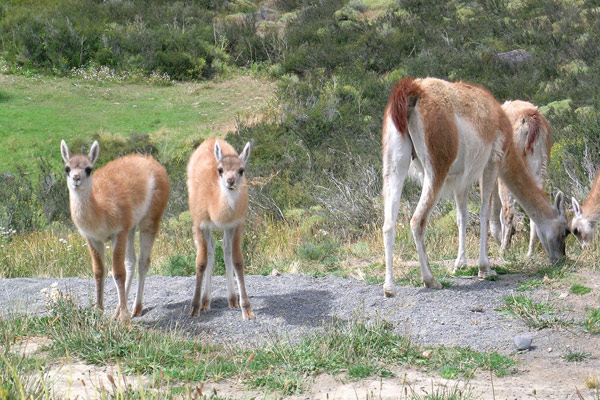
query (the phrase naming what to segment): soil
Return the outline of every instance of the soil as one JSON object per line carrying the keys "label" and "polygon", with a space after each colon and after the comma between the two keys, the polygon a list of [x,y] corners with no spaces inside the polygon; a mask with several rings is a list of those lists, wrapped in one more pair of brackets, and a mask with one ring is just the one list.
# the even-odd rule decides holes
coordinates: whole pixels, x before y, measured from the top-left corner
{"label": "soil", "polygon": [[[243,322],[240,309],[228,309],[224,277],[214,277],[211,309],[195,318],[187,316],[195,281],[193,277],[148,277],[146,284],[143,316],[133,319],[133,323],[156,329],[177,328],[213,341],[258,346],[274,340],[297,341],[306,336],[320,331],[332,320],[349,321],[358,316],[367,320],[383,319],[393,324],[397,333],[411,337],[416,343],[432,346],[466,346],[483,351],[495,351],[517,359],[516,373],[503,378],[493,377],[483,370],[467,382],[448,381],[414,369],[395,367],[395,377],[382,379],[349,380],[342,376],[319,375],[310,384],[310,390],[296,399],[371,398],[409,398],[412,393],[427,393],[465,386],[479,399],[581,399],[598,399],[599,395],[586,387],[586,379],[591,376],[600,377],[600,335],[590,335],[583,330],[580,324],[586,317],[586,307],[599,307],[600,273],[585,271],[579,274],[592,292],[582,296],[570,294],[568,285],[546,285],[526,293],[529,297],[552,304],[560,312],[552,316],[574,323],[567,327],[537,330],[528,327],[521,319],[513,318],[498,310],[504,303],[504,297],[517,293],[518,284],[530,277],[518,274],[502,275],[497,281],[482,281],[476,278],[452,278],[450,287],[438,291],[417,287],[397,287],[395,298],[384,298],[381,285],[372,285],[360,280],[328,276],[319,277],[297,274],[283,274],[279,276],[247,276],[247,288],[256,319]],[[15,279],[0,279],[0,313],[12,315],[23,313],[41,315],[46,312],[46,295],[40,291],[58,281],[58,289],[70,295],[84,305],[92,304],[94,293],[94,281],[77,278],[54,279],[40,278],[19,278]],[[251,391],[237,383],[225,380],[218,383],[206,383],[202,392],[237,398],[250,398],[261,396],[261,392]],[[98,380],[98,376],[107,377],[110,367],[95,369],[74,363],[81,375]],[[529,351],[517,352],[512,338],[519,334],[530,334],[534,343]],[[116,290],[111,278],[106,281],[105,306],[110,312],[116,305]],[[568,362],[563,357],[570,351],[587,352],[592,356],[581,362]],[[56,371],[57,376],[64,375],[64,361]],[[69,392],[62,395],[77,397],[70,383]],[[90,395],[79,393],[80,399]]]}

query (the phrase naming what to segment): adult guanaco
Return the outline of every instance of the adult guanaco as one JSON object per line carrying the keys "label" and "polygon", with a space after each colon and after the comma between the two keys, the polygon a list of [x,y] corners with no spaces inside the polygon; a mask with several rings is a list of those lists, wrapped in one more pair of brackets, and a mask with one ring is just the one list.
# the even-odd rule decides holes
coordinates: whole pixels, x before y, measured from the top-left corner
{"label": "adult guanaco", "polygon": [[[512,126],[513,141],[517,149],[523,158],[525,165],[539,188],[544,190],[548,169],[552,143],[551,130],[548,122],[535,105],[525,101],[517,100],[513,101],[506,101],[502,106]],[[503,252],[509,248],[512,237],[515,231],[514,223],[515,213],[515,199],[502,181],[498,179],[499,194],[502,206],[501,213],[501,247]],[[536,234],[536,226],[534,221],[530,219],[530,235],[527,256],[532,256]]]}
{"label": "adult guanaco", "polygon": [[[228,142],[220,139],[207,139],[191,155],[187,168],[187,184],[189,196],[189,206],[193,221],[193,233],[197,249],[196,264],[196,286],[191,305],[191,316],[198,316],[200,310],[206,311],[210,309],[211,295],[211,280],[214,266],[215,246],[212,236],[212,230],[223,230],[223,247],[228,295],[228,303],[231,308],[237,308],[241,306],[243,319],[250,319],[254,317],[246,290],[242,249],[243,224],[248,210],[248,190],[245,177],[245,171],[250,155],[251,146],[248,142],[239,156]],[[233,285],[233,275],[234,269],[240,297],[239,305]],[[202,284],[205,280],[204,292],[202,294]]]}
{"label": "adult guanaco", "polygon": [[136,258],[135,249],[135,231],[139,230],[140,249],[138,267],[138,285],[132,316],[140,316],[142,312],[142,300],[146,275],[149,269],[151,248],[158,233],[161,219],[169,197],[170,183],[164,168],[150,156],[130,155],[115,160],[92,173],[94,166],[99,154],[99,145],[96,140],[91,147],[87,156],[80,154],[72,155],[64,139],[61,143],[61,154],[64,161],[70,202],[71,218],[87,242],[87,246],[91,256],[96,286],[96,308],[104,309],[103,297],[105,273],[104,260],[104,242],[111,240],[113,253],[113,278],[115,282],[119,299],[114,316],[126,324],[130,324],[130,316],[127,306],[127,299],[135,269]]}
{"label": "adult guanaco", "polygon": [[404,78],[393,88],[383,119],[383,176],[384,222],[383,229],[386,271],[384,290],[385,296],[393,296],[393,250],[395,239],[395,227],[402,190],[411,162],[422,184],[421,196],[410,222],[421,266],[422,279],[426,287],[441,288],[431,272],[424,242],[426,224],[432,209],[444,192],[453,192],[457,208],[457,220],[459,227],[459,252],[454,266],[459,267],[466,264],[465,247],[467,212],[467,193],[474,181],[479,179],[481,197],[480,226],[479,275],[483,277],[495,274],[490,267],[487,251],[487,233],[491,196],[498,174],[536,225],[538,235],[551,260],[555,261],[565,255],[565,238],[568,233],[562,193],[557,194],[554,205],[549,201],[530,175],[513,143],[511,125],[500,105],[489,92],[480,87],[461,82],[453,83],[433,78],[418,79]]}

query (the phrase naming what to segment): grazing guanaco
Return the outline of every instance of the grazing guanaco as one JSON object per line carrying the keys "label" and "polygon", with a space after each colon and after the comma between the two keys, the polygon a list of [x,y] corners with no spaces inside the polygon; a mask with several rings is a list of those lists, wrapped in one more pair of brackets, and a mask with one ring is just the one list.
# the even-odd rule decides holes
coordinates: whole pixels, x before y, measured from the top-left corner
{"label": "grazing guanaco", "polygon": [[595,236],[597,223],[600,218],[600,172],[598,172],[596,176],[590,191],[582,206],[579,203],[573,196],[572,199],[572,204],[575,214],[570,223],[570,227],[572,232],[577,238],[581,248],[584,249],[592,242]]}
{"label": "grazing guanaco", "polygon": [[[200,310],[206,311],[210,309],[211,295],[211,282],[214,265],[215,246],[211,230],[223,230],[223,247],[228,295],[228,303],[231,308],[237,308],[241,306],[243,319],[254,318],[247,292],[244,277],[244,264],[242,252],[242,241],[243,225],[248,209],[248,190],[245,177],[245,171],[250,155],[251,146],[248,142],[239,156],[230,144],[222,140],[207,139],[191,155],[187,168],[187,184],[189,196],[189,206],[193,221],[193,233],[197,249],[196,264],[196,286],[191,305],[191,316],[198,316]],[[233,285],[233,275],[234,269],[240,297],[239,305]],[[206,283],[202,294],[203,279]]]}
{"label": "grazing guanaco", "polygon": [[395,239],[395,227],[402,190],[411,162],[422,184],[421,196],[410,222],[421,266],[422,279],[426,287],[441,288],[431,272],[424,242],[426,223],[433,208],[443,192],[453,192],[457,208],[457,220],[459,227],[459,251],[454,267],[466,265],[465,248],[467,214],[467,192],[475,180],[479,179],[481,197],[480,228],[479,275],[483,277],[496,274],[490,268],[487,252],[487,233],[491,196],[498,174],[536,225],[538,235],[552,262],[565,255],[565,238],[568,232],[562,193],[557,194],[554,205],[549,201],[530,175],[513,143],[511,125],[500,105],[488,91],[477,86],[459,82],[453,83],[433,78],[418,79],[404,78],[393,89],[383,117],[383,176],[384,222],[383,229],[386,271],[384,290],[385,296],[393,296],[393,250]]}
{"label": "grazing guanaco", "polygon": [[165,169],[150,156],[130,155],[115,160],[92,173],[94,166],[99,154],[99,144],[95,140],[87,156],[80,154],[72,155],[64,139],[61,143],[61,154],[64,161],[69,195],[71,216],[75,224],[86,241],[92,259],[93,269],[96,285],[96,308],[104,309],[103,297],[105,273],[104,260],[104,243],[111,239],[113,252],[113,278],[115,282],[119,299],[114,316],[126,324],[130,324],[130,316],[127,306],[127,299],[135,269],[135,233],[138,228],[140,247],[138,269],[138,285],[132,316],[140,316],[142,312],[142,300],[145,280],[150,264],[150,253],[160,225],[160,221],[168,201],[170,185]]}
{"label": "grazing guanaco", "polygon": [[[543,190],[545,185],[547,175],[552,142],[550,125],[534,104],[520,100],[506,101],[502,106],[512,126],[514,144],[521,155],[528,170],[538,187]],[[503,252],[509,248],[512,236],[515,231],[514,223],[515,213],[515,200],[510,192],[503,183],[502,180],[498,180],[499,194],[502,206],[501,215],[501,225],[502,229],[501,246]],[[532,256],[536,232],[536,226],[534,221],[530,219],[530,236],[527,256]]]}

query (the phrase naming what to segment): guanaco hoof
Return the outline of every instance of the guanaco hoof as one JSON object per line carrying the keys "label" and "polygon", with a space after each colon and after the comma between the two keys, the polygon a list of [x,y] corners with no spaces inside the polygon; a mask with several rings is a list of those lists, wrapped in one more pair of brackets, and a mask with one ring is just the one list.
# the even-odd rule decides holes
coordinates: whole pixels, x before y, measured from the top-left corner
{"label": "guanaco hoof", "polygon": [[428,288],[435,289],[442,289],[442,285],[436,281],[434,280],[433,280],[430,282],[429,283],[424,281],[424,286]]}

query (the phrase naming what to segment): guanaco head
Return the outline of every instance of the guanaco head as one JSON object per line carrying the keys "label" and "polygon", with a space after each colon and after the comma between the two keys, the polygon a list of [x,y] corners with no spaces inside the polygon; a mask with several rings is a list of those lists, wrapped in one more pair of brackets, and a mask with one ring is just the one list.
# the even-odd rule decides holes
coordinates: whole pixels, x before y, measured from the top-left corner
{"label": "guanaco head", "polygon": [[91,175],[95,161],[96,161],[99,153],[99,145],[97,141],[94,142],[90,149],[88,156],[82,155],[80,154],[72,155],[65,141],[61,140],[61,154],[65,164],[65,171],[67,179],[67,184],[70,190],[77,191],[91,186]]}
{"label": "guanaco head", "polygon": [[570,227],[571,231],[577,238],[579,242],[581,248],[584,249],[591,243],[594,238],[596,230],[596,221],[589,220],[582,215],[581,207],[579,203],[576,199],[572,197],[572,205],[575,211],[575,215],[572,219],[570,223]]}
{"label": "guanaco head", "polygon": [[239,156],[235,155],[224,155],[218,140],[215,141],[214,152],[217,164],[217,170],[219,182],[222,188],[229,191],[233,191],[238,190],[243,182],[245,169],[250,155],[251,144],[248,142]]}
{"label": "guanaco head", "polygon": [[556,209],[557,215],[552,221],[547,228],[542,229],[536,224],[536,229],[541,242],[549,255],[551,262],[553,263],[565,257],[565,239],[570,232],[565,213],[563,193],[559,191],[556,196],[554,203],[554,208]]}

